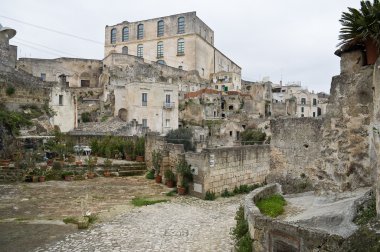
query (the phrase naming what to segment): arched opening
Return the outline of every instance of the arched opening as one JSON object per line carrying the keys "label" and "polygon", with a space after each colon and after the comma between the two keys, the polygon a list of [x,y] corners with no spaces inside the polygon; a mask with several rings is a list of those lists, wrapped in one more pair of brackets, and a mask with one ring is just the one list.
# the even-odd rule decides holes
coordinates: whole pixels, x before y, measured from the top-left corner
{"label": "arched opening", "polygon": [[319,106],[317,109],[317,116],[321,116],[322,114],[321,108]]}
{"label": "arched opening", "polygon": [[127,56],[128,52],[128,47],[126,46],[125,45],[122,49],[122,54],[126,54]]}
{"label": "arched opening", "polygon": [[127,110],[123,108],[118,111],[118,116],[121,120],[126,122],[127,120]]}

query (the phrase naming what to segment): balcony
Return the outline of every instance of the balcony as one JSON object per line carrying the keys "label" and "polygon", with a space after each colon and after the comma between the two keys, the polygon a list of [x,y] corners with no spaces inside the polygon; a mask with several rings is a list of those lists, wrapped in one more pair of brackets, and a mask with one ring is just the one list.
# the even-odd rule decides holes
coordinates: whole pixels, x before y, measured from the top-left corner
{"label": "balcony", "polygon": [[163,108],[166,109],[173,109],[175,107],[175,103],[173,102],[164,102],[163,104]]}

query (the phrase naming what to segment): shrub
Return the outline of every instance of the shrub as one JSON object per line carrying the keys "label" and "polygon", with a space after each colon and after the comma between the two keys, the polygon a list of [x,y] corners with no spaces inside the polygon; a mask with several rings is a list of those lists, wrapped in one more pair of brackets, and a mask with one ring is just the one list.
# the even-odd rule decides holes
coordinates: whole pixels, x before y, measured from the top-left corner
{"label": "shrub", "polygon": [[185,128],[177,128],[179,129],[169,131],[167,135],[166,136],[166,141],[169,143],[179,144],[183,144],[184,146],[185,151],[194,151],[195,149],[192,142],[193,133],[192,133],[191,129]]}
{"label": "shrub", "polygon": [[205,200],[212,201],[216,199],[216,197],[215,192],[211,191],[207,191],[205,195]]}
{"label": "shrub", "polygon": [[89,112],[85,112],[81,114],[82,122],[84,123],[91,122],[91,116]]}
{"label": "shrub", "polygon": [[63,167],[61,162],[57,161],[54,161],[52,165],[52,170],[58,170],[56,171],[61,170],[62,170]]}
{"label": "shrub", "polygon": [[139,137],[136,141],[135,146],[135,154],[139,156],[144,156],[145,152],[145,139],[143,137]]}
{"label": "shrub", "polygon": [[358,225],[364,225],[371,221],[371,220],[376,218],[376,200],[374,196],[372,196],[369,201],[364,204],[359,206],[357,212],[358,210],[357,214],[354,219],[353,222]]}
{"label": "shrub", "polygon": [[235,194],[231,192],[230,193],[226,187],[221,194],[221,197],[226,197],[224,198],[234,196]]}
{"label": "shrub", "polygon": [[175,181],[175,175],[170,169],[166,169],[168,170],[165,170],[164,174],[164,178],[168,181]]}
{"label": "shrub", "polygon": [[145,178],[148,179],[154,179],[154,170],[150,170],[146,173]]}
{"label": "shrub", "polygon": [[241,133],[240,136],[241,141],[243,145],[250,145],[257,144],[261,144],[265,141],[266,137],[266,133],[261,131],[260,129],[247,129]]}
{"label": "shrub", "polygon": [[236,226],[232,229],[232,234],[236,243],[236,251],[242,252],[248,251],[246,252],[252,251],[252,241],[250,237],[249,231],[248,224],[244,217],[244,209],[241,205],[236,213],[235,219],[236,221]]}
{"label": "shrub", "polygon": [[261,199],[257,202],[256,201],[256,205],[259,209],[261,213],[268,216],[273,218],[278,216],[282,214],[284,211],[284,207],[286,204],[286,202],[282,195],[276,194],[275,194]]}
{"label": "shrub", "polygon": [[6,89],[6,93],[8,96],[12,96],[15,92],[15,88],[12,86],[8,86]]}

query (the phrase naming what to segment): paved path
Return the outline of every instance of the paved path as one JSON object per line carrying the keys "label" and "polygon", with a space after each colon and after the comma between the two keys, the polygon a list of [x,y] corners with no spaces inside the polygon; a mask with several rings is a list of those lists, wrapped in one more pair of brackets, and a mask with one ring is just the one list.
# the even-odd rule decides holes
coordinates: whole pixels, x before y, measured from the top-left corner
{"label": "paved path", "polygon": [[162,203],[133,209],[127,213],[118,216],[112,221],[96,225],[88,230],[69,235],[65,239],[43,248],[39,248],[35,251],[122,251],[135,252],[139,251],[143,252],[156,251],[174,251],[178,252],[185,251],[231,251],[233,246],[233,241],[229,233],[231,229],[236,223],[234,219],[236,211],[241,201],[241,197],[236,197],[225,199],[219,198],[215,201],[207,201],[201,200],[191,197],[179,197],[168,203]]}

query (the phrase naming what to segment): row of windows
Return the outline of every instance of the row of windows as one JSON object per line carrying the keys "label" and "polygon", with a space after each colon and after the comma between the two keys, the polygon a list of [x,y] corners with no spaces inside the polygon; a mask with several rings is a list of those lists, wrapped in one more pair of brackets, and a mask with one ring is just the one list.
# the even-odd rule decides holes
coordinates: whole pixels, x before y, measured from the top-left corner
{"label": "row of windows", "polygon": [[[177,21],[177,34],[181,34],[185,33],[185,18],[183,17],[179,17]],[[159,37],[164,35],[164,22],[165,21],[161,20],[157,22],[157,36]],[[144,35],[144,24],[139,24],[137,27],[137,39],[143,39]],[[124,42],[129,40],[129,28],[125,26],[122,30],[122,41]],[[113,28],[111,31],[111,44],[117,43],[116,42],[117,29]]]}
{"label": "row of windows", "polygon": [[[177,55],[184,55],[185,51],[185,42],[183,38],[177,40]],[[157,43],[157,58],[160,58],[164,57],[164,43],[161,41]],[[137,57],[143,57],[143,46],[144,45],[141,44],[137,45]],[[128,54],[128,47],[126,46],[125,45],[122,49],[122,54]]]}
{"label": "row of windows", "polygon": [[[148,93],[142,93],[142,106],[147,106],[148,98]],[[165,98],[165,102],[166,104],[170,104],[171,102],[171,96],[170,94],[166,94]]]}
{"label": "row of windows", "polygon": [[[148,127],[148,120],[146,119],[142,119],[142,126],[144,127]],[[166,119],[165,122],[165,127],[170,127],[170,119]]]}
{"label": "row of windows", "polygon": [[[301,98],[301,103],[302,105],[306,105],[306,98]],[[317,99],[314,98],[313,101],[313,106],[316,106],[317,104]]]}

